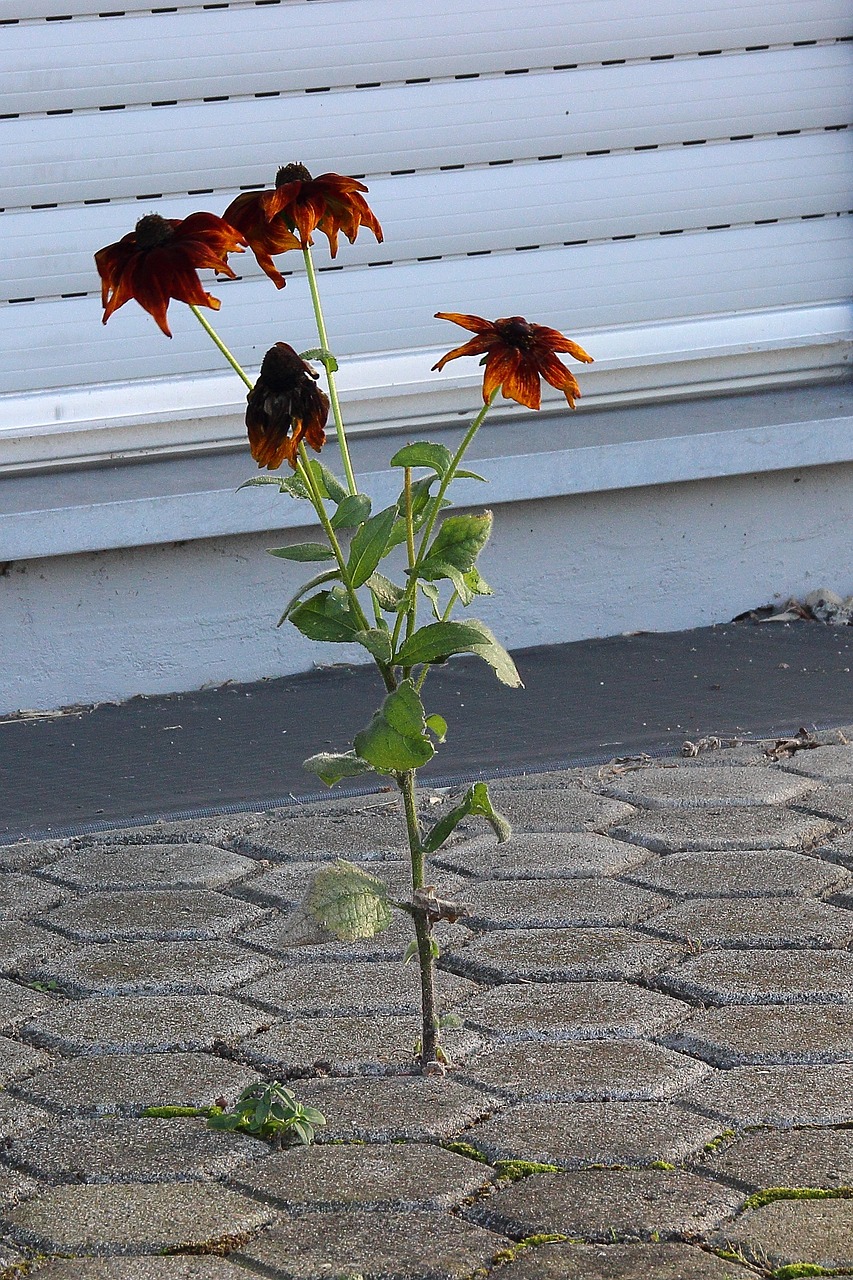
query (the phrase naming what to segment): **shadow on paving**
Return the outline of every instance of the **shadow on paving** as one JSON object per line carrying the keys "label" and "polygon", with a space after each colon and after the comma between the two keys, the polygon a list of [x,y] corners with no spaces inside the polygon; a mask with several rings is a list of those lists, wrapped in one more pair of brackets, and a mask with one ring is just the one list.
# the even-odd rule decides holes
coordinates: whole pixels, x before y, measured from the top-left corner
{"label": "shadow on paving", "polygon": [[[496,682],[490,669],[476,659],[456,659],[434,670],[426,687],[426,709],[443,714],[449,725],[448,741],[422,775],[438,780],[490,773],[532,771],[642,752],[677,753],[685,739],[711,734],[726,737],[794,732],[800,725],[829,727],[853,721],[853,632],[805,622],[794,624],[731,624],[676,633],[621,636],[522,650],[514,654],[526,688],[512,691]],[[371,668],[332,667],[306,674],[178,695],[141,697],[45,719],[9,718],[0,721],[0,841],[90,824],[109,824],[220,807],[278,803],[318,794],[318,781],[300,768],[303,758],[322,749],[346,749],[377,707],[382,690]]]}

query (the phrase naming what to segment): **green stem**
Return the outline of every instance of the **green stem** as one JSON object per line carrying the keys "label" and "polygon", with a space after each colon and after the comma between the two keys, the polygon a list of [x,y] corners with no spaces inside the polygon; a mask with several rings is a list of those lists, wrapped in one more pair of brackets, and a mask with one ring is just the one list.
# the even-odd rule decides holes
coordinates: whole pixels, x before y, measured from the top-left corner
{"label": "green stem", "polygon": [[[413,570],[416,560],[414,538],[412,490],[412,479],[411,468],[405,467],[404,474],[405,515],[406,528],[408,563],[409,568]],[[406,631],[406,639],[410,638],[416,627],[417,609],[417,592],[415,591],[412,596],[410,606],[407,612]]]}
{"label": "green stem", "polygon": [[[345,471],[350,494],[355,495],[358,491],[348,447],[341,409],[334,374],[328,362],[324,360],[331,407],[336,429],[338,443]],[[322,310],[316,274],[310,249],[307,245],[303,250],[303,254],[321,348],[325,352],[329,352],[329,343]]]}
{"label": "green stem", "polygon": [[[442,614],[441,621],[444,622],[448,620],[455,604],[459,597],[458,593],[454,588],[447,605]],[[415,685],[416,690],[419,694],[431,669],[430,664],[426,663],[423,666]]]}
{"label": "green stem", "polygon": [[[414,908],[412,912],[418,949],[422,1000],[422,1019],[421,1062],[423,1067],[437,1059],[439,1039],[438,1010],[435,987],[435,965],[431,943],[431,927],[426,911],[422,908]],[[397,781],[402,797],[410,849],[413,891],[422,888],[424,884],[424,856],[421,841],[420,827],[417,815],[416,790],[416,774],[413,769],[397,775]]]}
{"label": "green stem", "polygon": [[254,388],[254,383],[198,308],[193,304],[188,304],[190,309],[213,342],[234,370],[250,390]]}

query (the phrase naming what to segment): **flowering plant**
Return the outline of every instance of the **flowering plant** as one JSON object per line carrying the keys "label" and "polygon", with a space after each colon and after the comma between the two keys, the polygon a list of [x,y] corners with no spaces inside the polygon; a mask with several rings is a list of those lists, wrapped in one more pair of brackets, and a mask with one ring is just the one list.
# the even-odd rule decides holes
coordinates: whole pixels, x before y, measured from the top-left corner
{"label": "flowering plant", "polygon": [[[422,829],[416,795],[417,770],[433,758],[448,729],[443,717],[426,709],[422,697],[430,667],[457,653],[476,653],[508,686],[522,686],[512,658],[482,621],[452,617],[491,591],[476,566],[492,527],[492,513],[444,515],[448,490],[456,478],[483,479],[461,465],[497,394],[538,410],[541,378],[561,391],[572,409],[580,388],[557,352],[587,363],[592,357],[562,333],[516,316],[489,321],[475,315],[436,313],[475,335],[439,359],[435,371],[462,356],[480,356],[484,366],[483,403],[453,455],[440,443],[416,441],[395,452],[389,464],[403,473],[399,499],[375,513],[369,496],[360,491],[351,461],[311,250],[316,231],[325,235],[333,258],[341,231],[352,244],[364,226],[381,242],[383,229],[364,198],[367,188],[355,179],[329,173],[315,179],[301,163],[280,169],[274,190],[239,194],[221,217],[201,212],[178,222],[149,213],[124,238],[94,255],[102,283],[104,321],[133,297],[170,337],[166,314],[171,298],[185,302],[248,388],[246,419],[251,454],[261,468],[276,472],[286,461],[287,473],[254,478],[246,484],[276,484],[281,493],[311,504],[325,538],[272,550],[281,559],[324,564],[292,597],[281,617],[316,642],[360,644],[374,661],[385,690],[384,701],[349,749],[311,756],[304,765],[330,787],[342,779],[373,773],[393,779],[400,793],[410,853],[412,893],[406,901],[392,901],[382,881],[343,861],[315,875],[299,911],[321,934],[352,940],[378,933],[390,923],[392,906],[411,916],[415,936],[404,958],[419,958],[422,997],[422,1035],[417,1055],[422,1070],[441,1070],[440,1017],[435,994],[436,922],[464,918],[465,908],[439,899],[426,877],[427,862],[469,815],[484,818],[501,842],[510,836],[509,824],[493,807],[486,785],[480,781],[426,831]],[[248,248],[278,289],[286,285],[272,258],[288,251],[302,252],[317,325],[319,347],[300,352],[281,340],[267,350],[256,382],[248,376],[199,310],[200,305],[219,310],[220,302],[203,290],[197,271],[206,267],[233,278],[226,256]],[[344,478],[307,453],[322,451],[331,410]],[[379,568],[398,546],[405,558],[403,581],[395,582]],[[313,362],[324,366],[328,395],[320,388]],[[430,620],[418,621],[425,601]]]}

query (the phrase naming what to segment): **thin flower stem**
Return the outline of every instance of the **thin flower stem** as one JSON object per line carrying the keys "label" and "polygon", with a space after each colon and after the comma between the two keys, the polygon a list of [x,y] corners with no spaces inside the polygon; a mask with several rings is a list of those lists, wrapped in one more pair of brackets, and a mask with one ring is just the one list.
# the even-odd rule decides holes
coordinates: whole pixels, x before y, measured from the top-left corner
{"label": "thin flower stem", "polygon": [[194,304],[188,304],[190,309],[212,341],[244,383],[251,391],[254,387],[254,383],[204,316]]}
{"label": "thin flower stem", "polygon": [[[458,592],[454,589],[444,610],[441,617],[441,621],[444,622],[448,620],[452,612],[454,606],[459,597]],[[415,684],[416,690],[419,694],[431,669],[430,664],[425,663]]]}
{"label": "thin flower stem", "polygon": [[497,387],[472,422],[468,430],[442,479],[432,505],[431,513],[426,523],[416,561],[413,569],[412,580],[415,581],[417,570],[425,557],[427,545],[437,518],[440,513],[442,500],[460,465],[467,450],[484,420],[498,393]]}
{"label": "thin flower stem", "polygon": [[[412,910],[418,949],[422,999],[422,1023],[421,1062],[423,1066],[437,1059],[439,1028],[438,1010],[435,987],[435,966],[433,954],[430,923],[425,910],[417,907]],[[424,857],[417,811],[416,792],[416,774],[413,769],[397,775],[397,780],[402,796],[410,849],[413,890],[421,889],[424,884]]]}
{"label": "thin flower stem", "polygon": [[[350,457],[334,373],[328,362],[323,361],[326,372],[330,401],[336,429],[338,443],[345,471],[350,494],[355,496],[358,490]],[[329,353],[329,343],[322,310],[317,279],[310,248],[306,245],[303,249],[303,253],[321,349],[325,352]]]}
{"label": "thin flower stem", "polygon": [[[412,492],[412,473],[410,467],[405,467],[404,474],[405,516],[408,560],[408,567],[413,570],[416,560],[414,538]],[[416,627],[417,611],[417,592],[415,591],[412,596],[410,606],[407,612],[406,631],[406,639],[410,638]]]}

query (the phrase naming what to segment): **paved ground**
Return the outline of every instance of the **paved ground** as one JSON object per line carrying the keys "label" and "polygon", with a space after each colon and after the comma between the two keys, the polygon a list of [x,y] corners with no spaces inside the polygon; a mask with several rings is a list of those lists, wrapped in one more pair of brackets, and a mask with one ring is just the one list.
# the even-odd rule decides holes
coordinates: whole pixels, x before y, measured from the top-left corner
{"label": "paved ground", "polygon": [[[0,915],[0,1276],[28,1269],[43,1280],[247,1280],[252,1273],[289,1280],[472,1280],[715,1280],[853,1273],[853,780],[853,731],[826,733],[821,746],[774,761],[755,745],[695,757],[537,775],[494,784],[495,800],[515,824],[512,842],[499,847],[472,824],[434,862],[435,883],[470,908],[465,928],[444,926],[441,993],[462,1022],[445,1040],[456,1065],[444,1079],[408,1075],[417,1030],[415,973],[399,963],[407,931],[399,924],[369,943],[289,946],[286,920],[312,866],[342,854],[401,885],[400,821],[390,794],[283,811],[129,829],[61,841],[2,845]],[[202,1118],[145,1118],[151,1106],[209,1107],[261,1076],[285,1078],[329,1119],[320,1145],[278,1152],[251,1138],[208,1131]],[[426,791],[424,812],[441,814],[449,796]]]}

